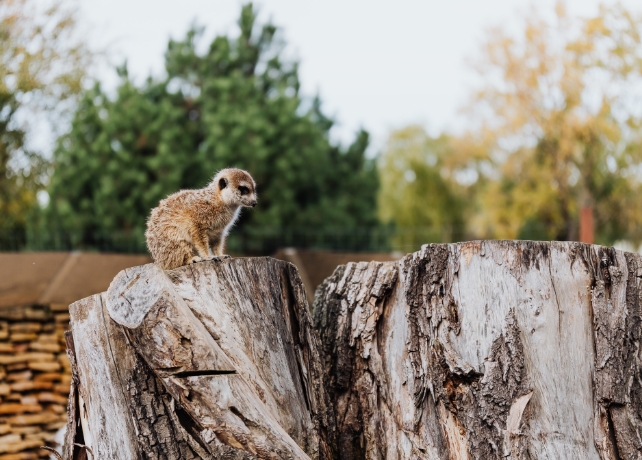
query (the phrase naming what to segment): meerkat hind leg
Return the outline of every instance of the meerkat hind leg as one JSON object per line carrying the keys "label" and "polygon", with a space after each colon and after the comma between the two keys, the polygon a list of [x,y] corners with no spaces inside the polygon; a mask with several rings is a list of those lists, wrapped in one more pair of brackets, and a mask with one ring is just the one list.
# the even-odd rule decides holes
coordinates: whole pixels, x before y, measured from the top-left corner
{"label": "meerkat hind leg", "polygon": [[154,259],[157,264],[164,270],[169,270],[198,261],[199,259],[195,259],[192,245],[184,240],[175,240],[168,239],[158,242],[158,247],[155,252],[156,256]]}

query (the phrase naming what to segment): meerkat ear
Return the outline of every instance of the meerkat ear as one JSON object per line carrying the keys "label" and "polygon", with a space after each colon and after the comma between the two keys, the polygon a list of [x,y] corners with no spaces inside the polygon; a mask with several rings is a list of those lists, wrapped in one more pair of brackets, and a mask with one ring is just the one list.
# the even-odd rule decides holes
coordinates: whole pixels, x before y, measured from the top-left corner
{"label": "meerkat ear", "polygon": [[225,178],[221,178],[219,181],[219,189],[222,190],[227,186],[227,180]]}

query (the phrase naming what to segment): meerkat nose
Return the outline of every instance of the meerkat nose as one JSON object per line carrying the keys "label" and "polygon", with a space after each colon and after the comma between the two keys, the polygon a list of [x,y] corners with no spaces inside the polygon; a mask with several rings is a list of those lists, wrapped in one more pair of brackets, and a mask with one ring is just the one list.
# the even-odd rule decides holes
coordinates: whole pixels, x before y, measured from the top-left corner
{"label": "meerkat nose", "polygon": [[255,207],[257,205],[257,201],[255,199],[252,203],[252,207]]}

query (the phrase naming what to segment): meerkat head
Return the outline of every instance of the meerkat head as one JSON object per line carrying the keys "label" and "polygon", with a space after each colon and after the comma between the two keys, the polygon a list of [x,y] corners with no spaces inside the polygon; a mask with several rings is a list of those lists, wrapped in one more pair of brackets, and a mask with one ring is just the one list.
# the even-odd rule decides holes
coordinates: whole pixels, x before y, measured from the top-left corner
{"label": "meerkat head", "polygon": [[218,172],[209,186],[215,187],[221,195],[223,202],[229,206],[240,206],[253,207],[257,205],[256,187],[255,182],[248,172],[235,168],[227,168]]}

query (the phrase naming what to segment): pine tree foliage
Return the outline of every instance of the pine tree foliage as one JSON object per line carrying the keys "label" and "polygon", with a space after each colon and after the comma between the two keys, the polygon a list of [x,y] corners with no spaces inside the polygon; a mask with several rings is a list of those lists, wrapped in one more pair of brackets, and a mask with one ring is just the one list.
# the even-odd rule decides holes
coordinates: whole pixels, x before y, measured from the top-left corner
{"label": "pine tree foliage", "polygon": [[259,206],[243,214],[240,225],[252,228],[310,227],[316,229],[373,225],[376,221],[375,200],[377,185],[376,169],[365,155],[369,135],[362,130],[348,148],[332,144],[328,136],[333,122],[323,115],[318,98],[307,105],[299,93],[300,87],[297,64],[282,58],[284,45],[279,29],[270,24],[258,25],[255,7],[250,4],[242,8],[238,37],[218,36],[201,52],[203,29],[192,28],[183,41],[170,40],[166,53],[166,76],[161,79],[150,78],[141,86],[136,86],[124,67],[120,69],[122,80],[115,97],[109,97],[98,83],[85,94],[76,112],[69,134],[60,139],[55,154],[55,169],[49,190],[51,202],[44,215],[49,228],[79,233],[87,243],[95,233],[122,232],[141,237],[150,210],[163,198],[179,189],[204,187],[219,168],[234,166],[249,170],[258,184]]}
{"label": "pine tree foliage", "polygon": [[480,197],[477,226],[485,230],[480,237],[573,240],[578,239],[579,215],[582,208],[594,209],[596,242],[607,245],[625,239],[638,243],[642,240],[642,210],[640,206],[642,159],[642,113],[639,105],[642,83],[642,16],[633,13],[621,5],[603,6],[593,17],[575,18],[569,14],[563,1],[558,1],[551,19],[535,11],[524,20],[522,33],[515,35],[501,29],[493,30],[482,48],[477,65],[483,84],[471,103],[474,126],[467,141],[476,145],[479,172],[489,181]]}

